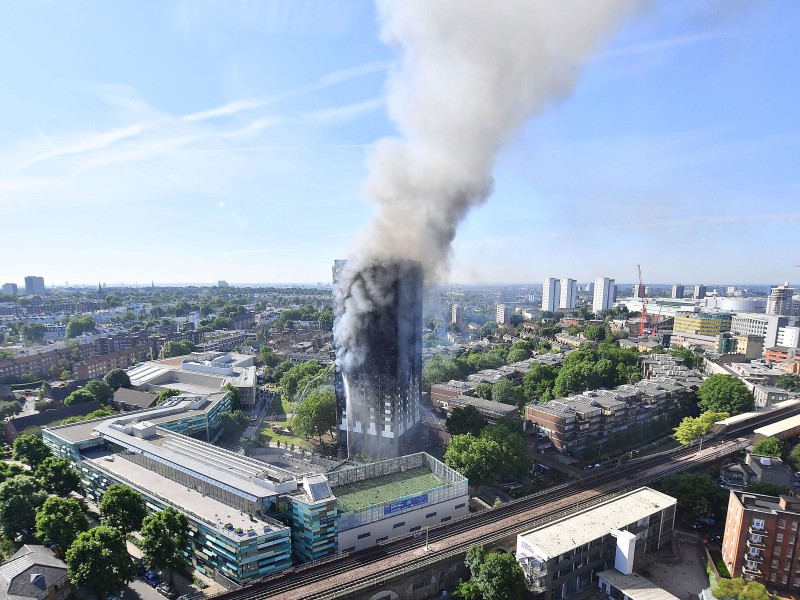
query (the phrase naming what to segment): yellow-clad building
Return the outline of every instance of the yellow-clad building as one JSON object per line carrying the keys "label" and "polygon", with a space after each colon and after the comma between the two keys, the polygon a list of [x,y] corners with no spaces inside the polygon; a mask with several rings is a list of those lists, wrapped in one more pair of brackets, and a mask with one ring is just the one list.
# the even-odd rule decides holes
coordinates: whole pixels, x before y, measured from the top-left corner
{"label": "yellow-clad building", "polygon": [[716,336],[722,333],[730,330],[731,326],[732,315],[728,313],[709,313],[679,312],[675,317],[673,328],[675,334],[685,333],[686,334]]}

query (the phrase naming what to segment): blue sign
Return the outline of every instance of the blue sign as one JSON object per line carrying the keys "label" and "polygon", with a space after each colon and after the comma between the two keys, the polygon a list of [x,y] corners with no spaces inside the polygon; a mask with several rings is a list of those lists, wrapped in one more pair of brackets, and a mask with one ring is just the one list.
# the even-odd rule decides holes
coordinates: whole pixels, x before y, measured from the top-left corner
{"label": "blue sign", "polygon": [[384,515],[388,515],[397,512],[416,506],[427,503],[429,494],[425,493],[418,496],[408,498],[387,504],[384,508]]}

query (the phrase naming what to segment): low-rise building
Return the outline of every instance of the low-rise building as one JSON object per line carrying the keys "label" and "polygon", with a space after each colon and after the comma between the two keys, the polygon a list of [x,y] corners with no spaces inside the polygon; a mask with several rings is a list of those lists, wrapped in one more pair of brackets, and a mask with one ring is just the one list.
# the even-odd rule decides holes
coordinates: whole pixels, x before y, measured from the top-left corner
{"label": "low-rise building", "polygon": [[558,600],[569,597],[578,590],[598,586],[597,574],[613,567],[625,574],[631,574],[635,553],[654,551],[671,542],[677,501],[673,498],[649,488],[644,487],[545,524],[518,535],[516,557],[524,572],[528,588],[545,600]]}
{"label": "low-rise building", "polygon": [[786,400],[790,397],[788,391],[778,387],[766,385],[754,385],[752,389],[755,401],[755,406],[760,408],[771,405],[777,402],[781,402]]}
{"label": "low-rise building", "polygon": [[41,545],[25,544],[12,557],[0,566],[0,598],[4,600],[65,600],[73,595],[75,590],[68,577],[66,564],[60,559],[47,547]]}
{"label": "low-rise building", "polygon": [[467,406],[471,406],[477,409],[479,413],[483,416],[490,422],[495,422],[500,419],[507,418],[517,420],[520,416],[518,407],[515,405],[511,405],[484,399],[484,398],[469,396],[456,396],[439,403],[439,406],[451,414],[454,408],[463,408]]}

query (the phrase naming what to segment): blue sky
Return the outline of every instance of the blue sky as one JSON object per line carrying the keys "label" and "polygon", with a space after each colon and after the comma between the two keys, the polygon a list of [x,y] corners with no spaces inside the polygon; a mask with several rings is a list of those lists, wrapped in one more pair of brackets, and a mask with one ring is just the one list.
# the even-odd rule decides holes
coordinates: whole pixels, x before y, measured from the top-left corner
{"label": "blue sky", "polygon": [[[373,210],[363,194],[367,158],[375,141],[398,132],[386,115],[384,83],[398,55],[381,43],[374,5],[361,0],[222,0],[86,2],[0,2],[0,208],[2,219],[0,279],[21,283],[26,274],[44,275],[47,283],[252,282],[328,282],[333,259],[345,256]],[[652,2],[586,63],[574,93],[532,119],[501,151],[496,164],[494,194],[466,218],[453,245],[451,282],[539,282],[546,276],[634,280],[639,262],[647,282],[777,283],[794,278],[800,225],[800,2]]]}

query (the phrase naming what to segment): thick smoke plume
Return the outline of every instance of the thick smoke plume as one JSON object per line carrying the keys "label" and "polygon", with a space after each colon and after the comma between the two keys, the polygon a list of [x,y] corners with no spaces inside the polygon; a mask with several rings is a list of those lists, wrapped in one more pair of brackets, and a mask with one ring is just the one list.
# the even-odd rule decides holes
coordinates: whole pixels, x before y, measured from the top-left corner
{"label": "thick smoke plume", "polygon": [[370,265],[397,258],[421,261],[427,279],[436,279],[447,271],[451,245],[459,224],[471,208],[484,202],[493,189],[492,174],[498,149],[534,115],[571,93],[582,65],[640,4],[641,0],[410,0],[377,0],[382,39],[400,52],[400,62],[388,82],[388,109],[402,137],[382,139],[371,156],[367,195],[377,206],[376,214],[365,230],[338,286],[350,299],[335,328],[340,368],[364,362],[362,315],[382,308],[392,295],[377,282],[359,281],[359,291],[351,295],[349,282],[360,271],[359,264]]}
{"label": "thick smoke plume", "polygon": [[[379,315],[390,315],[398,329],[420,328],[417,315],[396,308],[397,268],[411,260],[420,263],[429,282],[447,271],[451,245],[458,226],[471,208],[484,202],[493,189],[492,172],[498,150],[530,117],[571,93],[581,65],[638,5],[639,0],[377,0],[383,41],[399,50],[400,61],[388,82],[388,108],[401,136],[379,141],[370,159],[366,194],[376,204],[377,212],[359,240],[355,253],[337,278],[335,336],[338,366],[347,387],[347,432],[363,431],[382,402],[390,400],[376,372],[373,384],[367,371],[377,371],[378,362],[370,355],[382,349],[374,343],[376,323],[385,321]],[[402,380],[416,381],[392,367]],[[356,378],[360,383],[358,392],[351,391]],[[379,420],[372,429],[381,437]],[[412,420],[418,419],[418,409],[414,404]]]}

